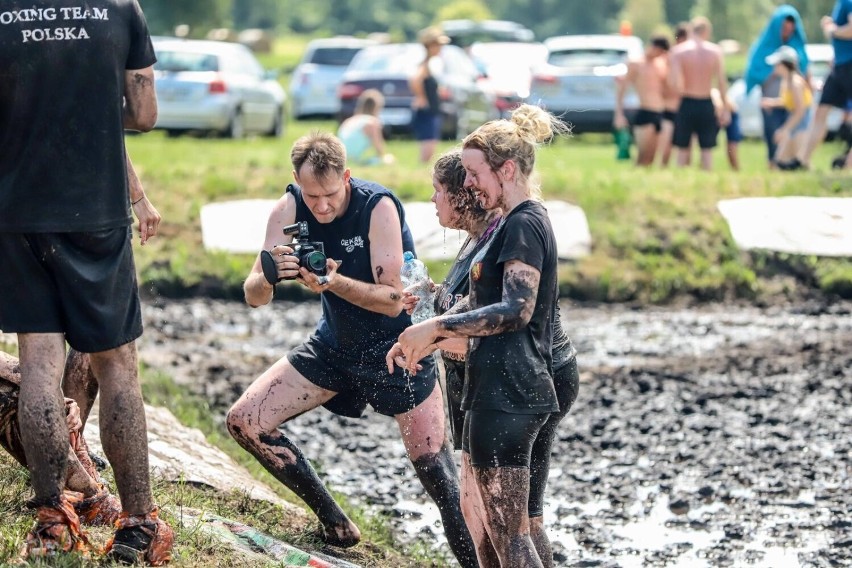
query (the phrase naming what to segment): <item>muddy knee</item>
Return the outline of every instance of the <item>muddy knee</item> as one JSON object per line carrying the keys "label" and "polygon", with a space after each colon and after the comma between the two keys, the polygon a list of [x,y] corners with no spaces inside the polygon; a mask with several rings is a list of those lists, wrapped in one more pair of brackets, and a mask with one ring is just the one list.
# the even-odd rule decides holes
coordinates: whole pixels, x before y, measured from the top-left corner
{"label": "muddy knee", "polygon": [[257,440],[260,433],[247,414],[240,409],[238,405],[233,405],[226,415],[226,426],[231,436],[239,443],[243,445],[250,440]]}

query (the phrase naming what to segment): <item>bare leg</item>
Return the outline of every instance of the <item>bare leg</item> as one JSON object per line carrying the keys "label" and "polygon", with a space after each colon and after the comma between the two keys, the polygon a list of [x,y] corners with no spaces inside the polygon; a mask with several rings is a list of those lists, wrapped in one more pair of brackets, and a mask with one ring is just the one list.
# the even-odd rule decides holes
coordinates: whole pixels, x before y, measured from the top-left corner
{"label": "bare leg", "polygon": [[553,561],[553,556],[551,544],[544,527],[543,516],[529,517],[530,527],[530,536],[533,542],[534,547],[541,561],[544,568],[551,568],[554,566]]}
{"label": "bare leg", "polygon": [[464,567],[477,567],[477,562],[473,542],[462,515],[459,481],[451,451],[446,438],[445,418],[440,387],[437,383],[431,395],[414,409],[396,417],[405,446],[417,474],[424,488],[439,508],[448,542],[460,565]]}
{"label": "bare leg", "polygon": [[475,544],[479,565],[483,568],[500,568],[500,562],[497,552],[492,543],[485,526],[486,522],[485,511],[470,461],[470,453],[462,452],[462,461],[461,483],[462,487],[462,511],[467,525]]}
{"label": "bare leg", "polygon": [[727,153],[730,166],[732,170],[736,171],[740,171],[740,165],[738,153],[738,142],[727,142]]}
{"label": "bare leg", "polygon": [[661,158],[660,163],[661,167],[668,167],[671,158],[672,148],[672,137],[674,129],[674,123],[669,120],[663,120],[659,137],[660,156]]}
{"label": "bare leg", "polygon": [[805,166],[809,166],[812,154],[825,138],[827,129],[826,125],[828,115],[832,107],[829,105],[820,104],[817,108],[809,129],[807,144],[804,147],[798,156],[799,161]]}
{"label": "bare leg", "polygon": [[490,468],[474,467],[473,471],[483,502],[486,519],[486,528],[499,557],[501,566],[509,567],[519,566],[539,568],[543,566],[530,537],[530,524],[527,508],[529,488],[529,469],[522,467],[494,467]]}
{"label": "bare leg", "polygon": [[702,148],[700,152],[701,165],[701,169],[708,171],[712,170],[712,149],[704,149]]}
{"label": "bare leg", "polygon": [[425,163],[429,162],[434,154],[438,141],[436,140],[424,140],[420,142],[420,153],[419,157],[421,163]]}
{"label": "bare leg", "polygon": [[690,148],[678,148],[677,157],[677,163],[678,167],[684,167],[690,165]]}
{"label": "bare leg", "polygon": [[65,357],[65,344],[64,335],[59,333],[19,334],[21,381],[18,410],[21,437],[35,495],[34,501],[38,505],[59,506],[61,492],[65,481],[68,456],[68,432],[65,420],[64,401],[60,387]]}
{"label": "bare leg", "polygon": [[98,393],[98,383],[92,371],[88,355],[70,349],[67,355],[62,386],[65,397],[75,400],[80,411],[80,417],[84,428],[87,421],[91,408]]}
{"label": "bare leg", "polygon": [[274,476],[303,500],[314,511],[323,527],[325,542],[342,547],[354,546],[360,539],[360,531],[334,500],[301,450],[278,429],[280,425],[293,418],[322,404],[334,396],[334,392],[318,387],[303,377],[284,357],[278,361],[252,384],[227,413],[227,426],[234,439],[257,459]]}
{"label": "bare leg", "polygon": [[653,165],[656,152],[658,136],[654,125],[642,125],[634,128],[634,134],[637,144],[638,152],[636,166],[649,166]]}
{"label": "bare leg", "polygon": [[101,401],[99,419],[101,441],[106,455],[112,466],[123,511],[130,515],[146,515],[154,509],[149,473],[147,430],[144,406],[138,379],[137,351],[135,341],[117,348],[89,355],[92,370],[100,388]]}

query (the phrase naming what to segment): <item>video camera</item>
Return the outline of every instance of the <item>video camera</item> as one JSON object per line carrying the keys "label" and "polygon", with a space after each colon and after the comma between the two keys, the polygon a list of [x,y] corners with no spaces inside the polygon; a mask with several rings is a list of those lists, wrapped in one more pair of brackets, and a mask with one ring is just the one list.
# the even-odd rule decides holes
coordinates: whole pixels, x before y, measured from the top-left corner
{"label": "video camera", "polygon": [[[320,276],[326,275],[326,262],[327,258],[324,252],[324,246],[322,242],[310,241],[307,222],[302,221],[284,227],[282,232],[286,235],[294,235],[294,239],[289,245],[293,250],[292,256],[298,257],[299,265]],[[261,262],[263,273],[267,281],[274,284],[282,280],[292,280],[296,277],[284,278],[278,278],[277,267],[271,253],[264,250],[261,254]]]}

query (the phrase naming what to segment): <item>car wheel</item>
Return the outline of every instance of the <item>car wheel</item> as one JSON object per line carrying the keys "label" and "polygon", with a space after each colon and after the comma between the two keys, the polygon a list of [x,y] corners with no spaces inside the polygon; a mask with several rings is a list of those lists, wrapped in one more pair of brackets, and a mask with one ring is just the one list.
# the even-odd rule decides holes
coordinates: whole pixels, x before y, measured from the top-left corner
{"label": "car wheel", "polygon": [[273,124],[272,128],[264,135],[273,138],[279,138],[283,135],[284,131],[284,112],[283,107],[278,107],[276,110]]}
{"label": "car wheel", "polygon": [[239,139],[245,137],[245,128],[243,115],[240,109],[236,109],[232,115],[227,128],[225,132],[225,136],[232,139]]}

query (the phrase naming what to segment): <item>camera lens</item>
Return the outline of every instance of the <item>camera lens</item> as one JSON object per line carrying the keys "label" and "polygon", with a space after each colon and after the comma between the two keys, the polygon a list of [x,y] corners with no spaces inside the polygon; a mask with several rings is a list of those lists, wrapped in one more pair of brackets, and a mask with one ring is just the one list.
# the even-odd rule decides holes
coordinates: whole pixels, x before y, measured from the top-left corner
{"label": "camera lens", "polygon": [[307,254],[303,260],[308,269],[317,274],[325,274],[326,268],[326,255],[319,251],[314,251]]}

